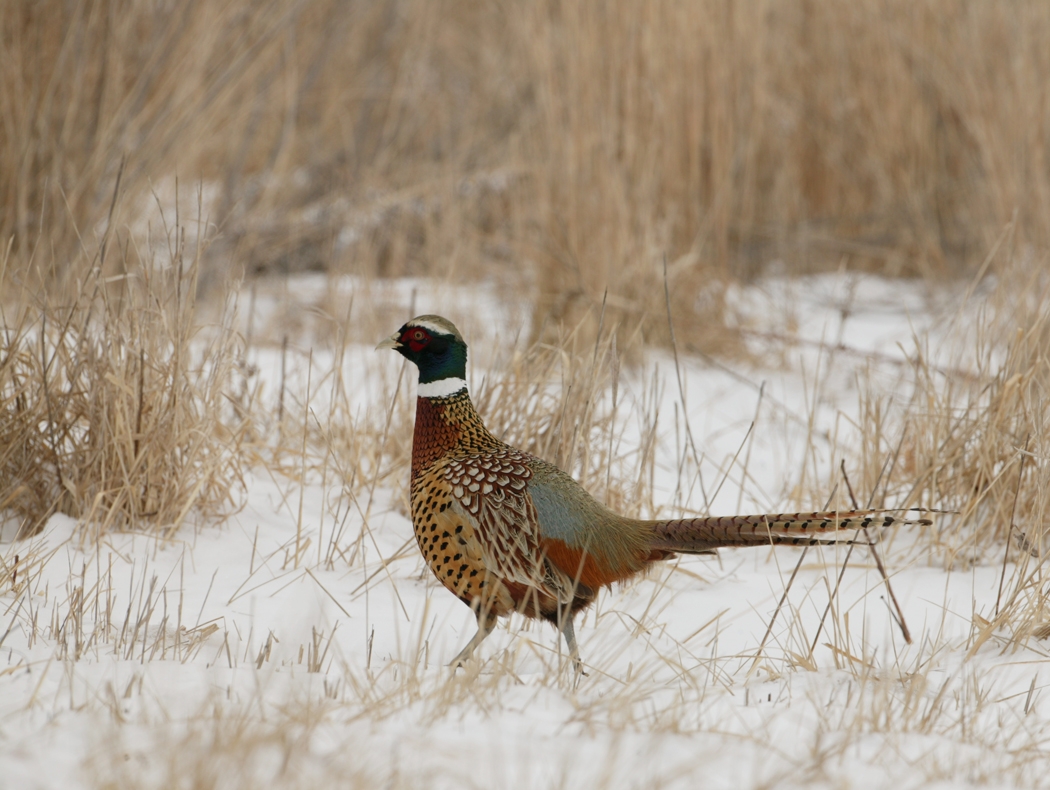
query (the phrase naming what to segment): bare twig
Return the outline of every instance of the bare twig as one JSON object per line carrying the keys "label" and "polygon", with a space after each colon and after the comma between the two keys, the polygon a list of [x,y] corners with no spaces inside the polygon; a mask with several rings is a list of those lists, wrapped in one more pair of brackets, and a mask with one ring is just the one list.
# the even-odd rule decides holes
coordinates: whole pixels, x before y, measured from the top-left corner
{"label": "bare twig", "polygon": [[1026,437],[1024,448],[1020,456],[1018,477],[1013,502],[1011,517],[1004,551],[1002,569],[998,587],[995,611],[995,615],[998,617],[1004,580],[1013,530],[1016,517],[1017,505],[1026,457],[1030,439],[1030,432]]}
{"label": "bare twig", "polygon": [[[912,639],[903,612],[895,595],[875,544],[870,537],[866,526],[863,531],[871,554],[875,561],[878,569],[896,612],[896,619],[906,643],[911,645]],[[857,503],[847,473],[844,459],[841,459],[841,471],[847,487],[852,504],[856,509]]]}

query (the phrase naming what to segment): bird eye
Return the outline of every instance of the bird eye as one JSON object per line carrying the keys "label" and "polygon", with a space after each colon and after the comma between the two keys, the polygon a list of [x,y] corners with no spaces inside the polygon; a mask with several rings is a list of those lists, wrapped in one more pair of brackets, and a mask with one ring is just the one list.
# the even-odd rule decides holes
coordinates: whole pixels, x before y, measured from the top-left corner
{"label": "bird eye", "polygon": [[422,341],[426,338],[426,334],[421,330],[417,329],[413,334],[413,339],[418,341]]}

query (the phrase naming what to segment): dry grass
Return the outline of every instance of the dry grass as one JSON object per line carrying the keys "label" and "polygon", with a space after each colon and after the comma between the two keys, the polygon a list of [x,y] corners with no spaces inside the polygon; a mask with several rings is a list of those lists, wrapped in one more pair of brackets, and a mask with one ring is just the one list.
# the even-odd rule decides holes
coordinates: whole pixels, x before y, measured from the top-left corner
{"label": "dry grass", "polygon": [[997,569],[998,582],[994,605],[974,614],[968,658],[990,643],[1005,654],[1024,648],[1042,650],[1037,641],[1050,635],[1046,572],[1048,507],[1046,426],[1050,423],[1050,335],[1046,305],[1050,295],[1044,260],[1029,249],[1014,249],[1009,233],[1004,233],[976,279],[955,289],[954,305],[937,332],[916,337],[907,375],[902,370],[898,386],[889,388],[861,376],[856,442],[848,451],[859,491],[870,492],[876,505],[921,506],[943,510],[932,529],[905,538],[906,550],[919,562],[939,566],[949,572],[990,566]]}
{"label": "dry grass", "polygon": [[916,387],[906,400],[878,398],[864,408],[862,430],[875,458],[899,452],[900,462],[890,473],[889,487],[907,502],[958,511],[958,518],[946,519],[936,539],[949,565],[979,561],[998,555],[1007,539],[1024,553],[1039,557],[1046,552],[1047,486],[1045,459],[1050,385],[1050,328],[1045,307],[1050,294],[1043,261],[1004,254],[995,279],[985,284],[973,283],[962,296],[962,303],[947,330],[963,337],[944,349],[935,347],[928,340],[920,344],[913,359]]}
{"label": "dry grass", "polygon": [[81,238],[106,219],[113,180],[124,155],[130,206],[173,173],[215,185],[213,219],[219,232],[207,268],[280,271],[318,269],[383,275],[426,274],[461,279],[512,271],[525,278],[545,339],[558,338],[589,315],[591,337],[606,289],[610,321],[663,343],[662,262],[666,258],[686,345],[709,349],[724,346],[721,291],[726,278],[752,276],[776,258],[791,272],[839,265],[930,276],[973,271],[1006,223],[1015,218],[1016,241],[1043,246],[1050,242],[1046,80],[1050,10],[1039,0],[1016,3],[891,2],[742,4],[637,0],[607,8],[584,3],[477,4],[460,0],[348,3],[331,0],[246,0],[167,5],[130,0],[71,3],[48,0],[24,5],[0,21],[0,160],[13,165],[0,170],[0,238],[12,240],[11,267],[36,282],[67,278]]}
{"label": "dry grass", "polygon": [[241,345],[229,326],[230,316],[204,332],[195,309],[200,250],[186,249],[183,227],[166,228],[170,259],[137,268],[136,273],[113,278],[103,276],[106,238],[81,281],[62,298],[35,293],[11,269],[0,266],[0,291],[20,297],[2,316],[0,335],[0,509],[19,520],[22,535],[35,533],[53,513],[62,513],[78,519],[100,534],[112,529],[157,529],[171,534],[190,514],[217,517],[235,505],[251,405],[241,368]]}

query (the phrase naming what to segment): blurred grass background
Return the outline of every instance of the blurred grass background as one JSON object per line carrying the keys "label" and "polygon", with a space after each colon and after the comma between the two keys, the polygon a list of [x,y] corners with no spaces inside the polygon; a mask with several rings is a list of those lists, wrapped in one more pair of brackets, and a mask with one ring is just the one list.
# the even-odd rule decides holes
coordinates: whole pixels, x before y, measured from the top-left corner
{"label": "blurred grass background", "polygon": [[[1050,240],[1050,5],[1040,0],[998,2],[635,0],[615,4],[444,0],[73,0],[14,0],[0,14],[0,228],[7,274],[45,288],[81,279],[108,227],[116,251],[104,265],[116,271],[141,265],[146,253],[133,232],[153,191],[177,176],[185,193],[200,179],[209,187],[202,289],[243,274],[316,270],[377,276],[524,277],[538,327],[574,322],[607,299],[617,321],[660,343],[666,330],[662,263],[667,260],[675,313],[694,345],[710,346],[718,332],[723,284],[770,271],[793,273],[844,267],[932,279],[972,274],[1011,221],[1016,244],[1045,248]],[[122,160],[121,193],[111,205]]]}

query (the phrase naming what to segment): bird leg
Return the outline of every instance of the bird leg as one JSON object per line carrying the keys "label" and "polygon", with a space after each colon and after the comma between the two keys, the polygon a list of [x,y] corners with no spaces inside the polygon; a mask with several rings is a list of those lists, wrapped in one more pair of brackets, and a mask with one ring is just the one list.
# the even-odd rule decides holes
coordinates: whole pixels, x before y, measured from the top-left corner
{"label": "bird leg", "polygon": [[562,622],[560,630],[566,642],[569,652],[577,677],[587,675],[583,668],[574,631],[573,620],[571,613],[563,612],[560,618]]}
{"label": "bird leg", "polygon": [[461,667],[466,662],[472,658],[474,651],[481,643],[495,628],[497,617],[493,612],[477,611],[478,629],[473,637],[449,665],[455,669]]}

